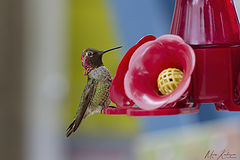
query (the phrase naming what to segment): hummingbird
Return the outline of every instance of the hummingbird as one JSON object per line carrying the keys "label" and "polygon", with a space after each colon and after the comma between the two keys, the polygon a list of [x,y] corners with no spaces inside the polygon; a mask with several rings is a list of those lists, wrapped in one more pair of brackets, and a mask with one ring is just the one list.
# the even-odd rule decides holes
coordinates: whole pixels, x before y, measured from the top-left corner
{"label": "hummingbird", "polygon": [[84,71],[84,75],[88,77],[86,86],[81,96],[81,97],[78,109],[73,121],[69,126],[67,130],[66,136],[69,137],[72,133],[76,131],[80,124],[82,120],[95,113],[101,113],[104,108],[113,108],[113,107],[109,105],[111,101],[109,97],[109,91],[112,80],[112,77],[109,71],[104,65],[102,61],[102,56],[106,53],[113,50],[121,48],[123,46],[119,46],[119,47],[112,48],[107,50],[100,51],[96,49],[92,48],[88,48],[83,51],[81,55],[82,67],[83,65]]}

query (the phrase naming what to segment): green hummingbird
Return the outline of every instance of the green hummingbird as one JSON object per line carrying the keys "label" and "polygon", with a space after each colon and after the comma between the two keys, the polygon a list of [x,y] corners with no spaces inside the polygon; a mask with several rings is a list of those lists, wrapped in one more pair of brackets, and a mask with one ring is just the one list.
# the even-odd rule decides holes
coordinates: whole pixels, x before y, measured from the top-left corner
{"label": "green hummingbird", "polygon": [[76,131],[80,124],[82,120],[95,113],[99,113],[103,111],[101,110],[104,108],[113,107],[109,106],[109,105],[111,101],[109,97],[109,91],[112,80],[112,77],[108,69],[103,65],[102,58],[103,54],[110,51],[121,48],[123,46],[118,46],[120,47],[117,47],[102,51],[92,48],[88,48],[83,51],[81,56],[82,64],[82,65],[84,69],[84,75],[88,76],[87,84],[86,85],[81,97],[80,103],[75,117],[73,121],[69,126],[67,130],[66,136],[69,137],[72,133]]}

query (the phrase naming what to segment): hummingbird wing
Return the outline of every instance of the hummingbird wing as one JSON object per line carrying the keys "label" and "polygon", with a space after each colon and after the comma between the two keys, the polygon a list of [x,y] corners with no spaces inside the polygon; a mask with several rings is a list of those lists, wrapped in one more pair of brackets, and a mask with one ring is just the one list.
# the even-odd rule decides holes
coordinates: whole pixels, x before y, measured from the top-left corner
{"label": "hummingbird wing", "polygon": [[89,106],[92,99],[96,91],[97,81],[95,79],[91,79],[89,78],[81,97],[80,103],[78,109],[78,110],[75,117],[73,121],[69,126],[67,129],[67,131],[66,136],[69,137],[72,133],[76,131],[80,124],[88,107]]}

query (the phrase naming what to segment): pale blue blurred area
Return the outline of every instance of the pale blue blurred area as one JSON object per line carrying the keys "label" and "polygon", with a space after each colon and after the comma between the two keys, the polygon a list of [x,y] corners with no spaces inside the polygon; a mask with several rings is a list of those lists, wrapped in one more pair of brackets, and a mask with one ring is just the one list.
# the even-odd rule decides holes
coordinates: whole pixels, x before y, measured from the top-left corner
{"label": "pale blue blurred area", "polygon": [[[118,25],[119,32],[124,42],[125,48],[128,49],[132,46],[142,37],[148,34],[152,34],[157,37],[164,34],[168,34],[170,30],[175,1],[173,0],[135,0],[130,1],[126,0],[119,1],[108,1],[113,9],[116,21]],[[239,112],[218,111],[217,112],[213,104],[202,104],[201,107],[200,112],[196,114],[184,115],[168,116],[146,117],[138,117],[139,121],[141,121],[142,125],[142,131],[147,132],[178,127],[186,126],[191,124],[204,122],[212,120],[225,118],[228,117],[239,116]]]}
{"label": "pale blue blurred area", "polygon": [[173,9],[174,5],[174,1],[170,0],[169,1],[161,0],[160,1],[156,0],[140,0],[142,1],[134,0],[130,1],[126,0],[122,0],[120,1],[107,1],[110,3],[115,16],[115,21],[118,25],[119,32],[124,41],[126,48],[130,48],[133,45],[142,37],[148,34],[152,34],[156,36],[160,36],[160,35],[168,33],[170,29],[171,22]]}

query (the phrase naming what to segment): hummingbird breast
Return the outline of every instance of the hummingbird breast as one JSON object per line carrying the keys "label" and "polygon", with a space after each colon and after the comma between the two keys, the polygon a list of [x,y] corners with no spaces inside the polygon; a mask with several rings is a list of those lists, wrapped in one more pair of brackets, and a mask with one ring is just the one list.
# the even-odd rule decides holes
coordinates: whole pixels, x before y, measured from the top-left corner
{"label": "hummingbird breast", "polygon": [[90,115],[101,111],[102,108],[104,108],[108,107],[111,101],[109,97],[109,90],[111,85],[112,79],[112,77],[110,73],[106,67],[105,66],[101,66],[101,67],[96,68],[91,71],[88,76],[88,78],[95,79],[97,82],[96,90],[92,100],[91,101],[90,105],[87,110],[85,114],[85,118]]}

